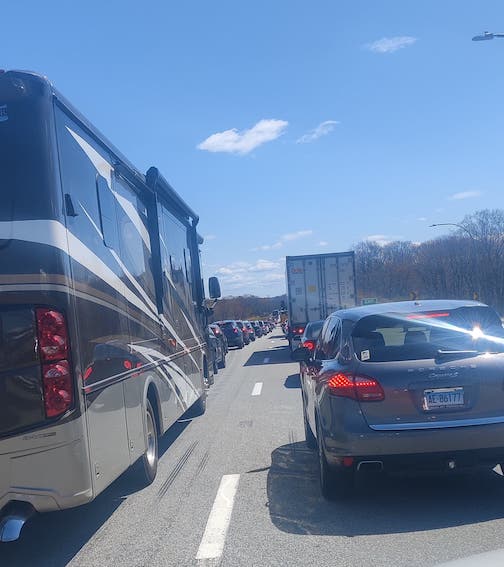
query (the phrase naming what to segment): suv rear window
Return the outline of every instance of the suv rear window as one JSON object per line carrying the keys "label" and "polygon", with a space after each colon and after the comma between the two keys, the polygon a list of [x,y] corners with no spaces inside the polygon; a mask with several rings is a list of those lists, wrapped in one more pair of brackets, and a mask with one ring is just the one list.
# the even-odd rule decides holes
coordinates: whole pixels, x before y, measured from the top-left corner
{"label": "suv rear window", "polygon": [[235,326],[235,323],[231,321],[227,321],[229,322],[225,322],[219,323],[219,326],[225,328],[231,328]]}
{"label": "suv rear window", "polygon": [[473,350],[480,352],[504,352],[504,330],[500,318],[493,309],[486,307],[463,307],[457,309],[425,313],[403,314],[370,315],[357,322],[352,333],[353,348],[358,359],[363,362],[381,362],[426,359],[433,359],[442,351]]}
{"label": "suv rear window", "polygon": [[308,324],[305,330],[305,337],[312,340],[317,339],[324,323],[324,321],[320,321]]}

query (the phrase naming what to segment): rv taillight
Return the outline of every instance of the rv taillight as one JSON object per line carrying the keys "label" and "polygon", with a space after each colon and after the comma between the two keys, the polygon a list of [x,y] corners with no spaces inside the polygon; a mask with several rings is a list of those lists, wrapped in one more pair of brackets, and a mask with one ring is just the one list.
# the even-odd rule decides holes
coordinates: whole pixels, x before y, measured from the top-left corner
{"label": "rv taillight", "polygon": [[64,360],[56,363],[42,365],[45,412],[48,418],[52,418],[62,414],[68,410],[73,405],[73,388],[68,361]]}
{"label": "rv taillight", "polygon": [[60,360],[66,358],[68,353],[68,338],[64,316],[60,312],[45,308],[38,308],[36,311],[38,331],[38,344],[40,355],[42,362],[46,362]]}
{"label": "rv taillight", "polygon": [[58,311],[46,308],[36,308],[38,349],[42,373],[44,405],[47,418],[53,418],[63,414],[73,406],[74,398],[73,383],[68,360],[69,346],[67,327],[64,315]]}

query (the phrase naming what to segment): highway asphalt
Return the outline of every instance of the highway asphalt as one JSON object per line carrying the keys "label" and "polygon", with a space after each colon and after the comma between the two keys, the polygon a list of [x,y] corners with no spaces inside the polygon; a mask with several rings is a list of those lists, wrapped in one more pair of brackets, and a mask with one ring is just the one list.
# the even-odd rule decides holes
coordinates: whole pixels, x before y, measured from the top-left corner
{"label": "highway asphalt", "polygon": [[220,370],[209,393],[206,415],[177,423],[160,441],[161,453],[157,478],[150,487],[140,488],[132,471],[124,474],[91,504],[74,510],[38,516],[26,525],[20,541],[0,545],[0,566],[206,566],[245,567],[259,566],[427,566],[504,547],[504,477],[491,471],[461,477],[367,476],[359,481],[355,497],[337,504],[324,501],[319,492],[316,457],[304,444],[298,365],[290,361],[287,343],[278,329],[241,350],[229,351],[226,369]]}

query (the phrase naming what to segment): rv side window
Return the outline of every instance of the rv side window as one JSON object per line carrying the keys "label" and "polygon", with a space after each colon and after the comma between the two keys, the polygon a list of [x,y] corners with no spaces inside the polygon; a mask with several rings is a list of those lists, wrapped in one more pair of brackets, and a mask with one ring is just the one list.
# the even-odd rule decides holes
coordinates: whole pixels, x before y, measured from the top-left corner
{"label": "rv side window", "polygon": [[103,171],[109,164],[110,158],[104,150],[72,121],[62,110],[56,107],[56,113],[61,179],[64,193],[68,193],[71,197],[77,216],[68,218],[69,230],[92,251],[100,256],[107,257],[107,253],[103,246],[103,236],[101,225],[98,199],[97,180],[106,184],[106,180],[98,173],[96,163],[98,156],[101,161],[100,166]]}
{"label": "rv side window", "polygon": [[148,294],[151,300],[155,302],[155,292],[151,261],[151,249],[149,233],[147,227],[147,210],[145,204],[132,188],[124,181],[116,177],[113,182],[113,192],[118,204],[116,208],[117,212],[120,257],[127,271],[127,278],[133,276]]}
{"label": "rv side window", "polygon": [[185,268],[186,280],[189,285],[190,286],[192,282],[192,273],[191,258],[189,249],[185,248],[184,251],[184,262]]}
{"label": "rv side window", "polygon": [[163,206],[160,206],[160,215],[159,224],[162,235],[161,242],[161,252],[163,272],[172,293],[176,293],[179,301],[184,305],[186,310],[190,313],[193,308],[192,299],[191,284],[192,280],[190,251],[187,247],[187,227],[172,214]]}
{"label": "rv side window", "polygon": [[100,227],[103,235],[103,239],[106,246],[119,252],[116,208],[115,207],[115,199],[107,182],[103,177],[97,174],[97,178],[96,183],[98,200],[100,215]]}

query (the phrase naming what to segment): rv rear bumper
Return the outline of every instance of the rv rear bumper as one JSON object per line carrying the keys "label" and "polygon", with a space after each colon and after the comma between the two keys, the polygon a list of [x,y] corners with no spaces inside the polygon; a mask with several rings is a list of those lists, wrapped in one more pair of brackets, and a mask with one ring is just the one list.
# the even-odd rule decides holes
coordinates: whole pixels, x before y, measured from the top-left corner
{"label": "rv rear bumper", "polygon": [[74,507],[90,501],[93,495],[87,444],[80,428],[81,420],[77,419],[65,424],[60,424],[31,434],[12,437],[0,441],[0,516],[5,512],[5,508],[10,502],[27,503],[37,512],[45,512]]}

